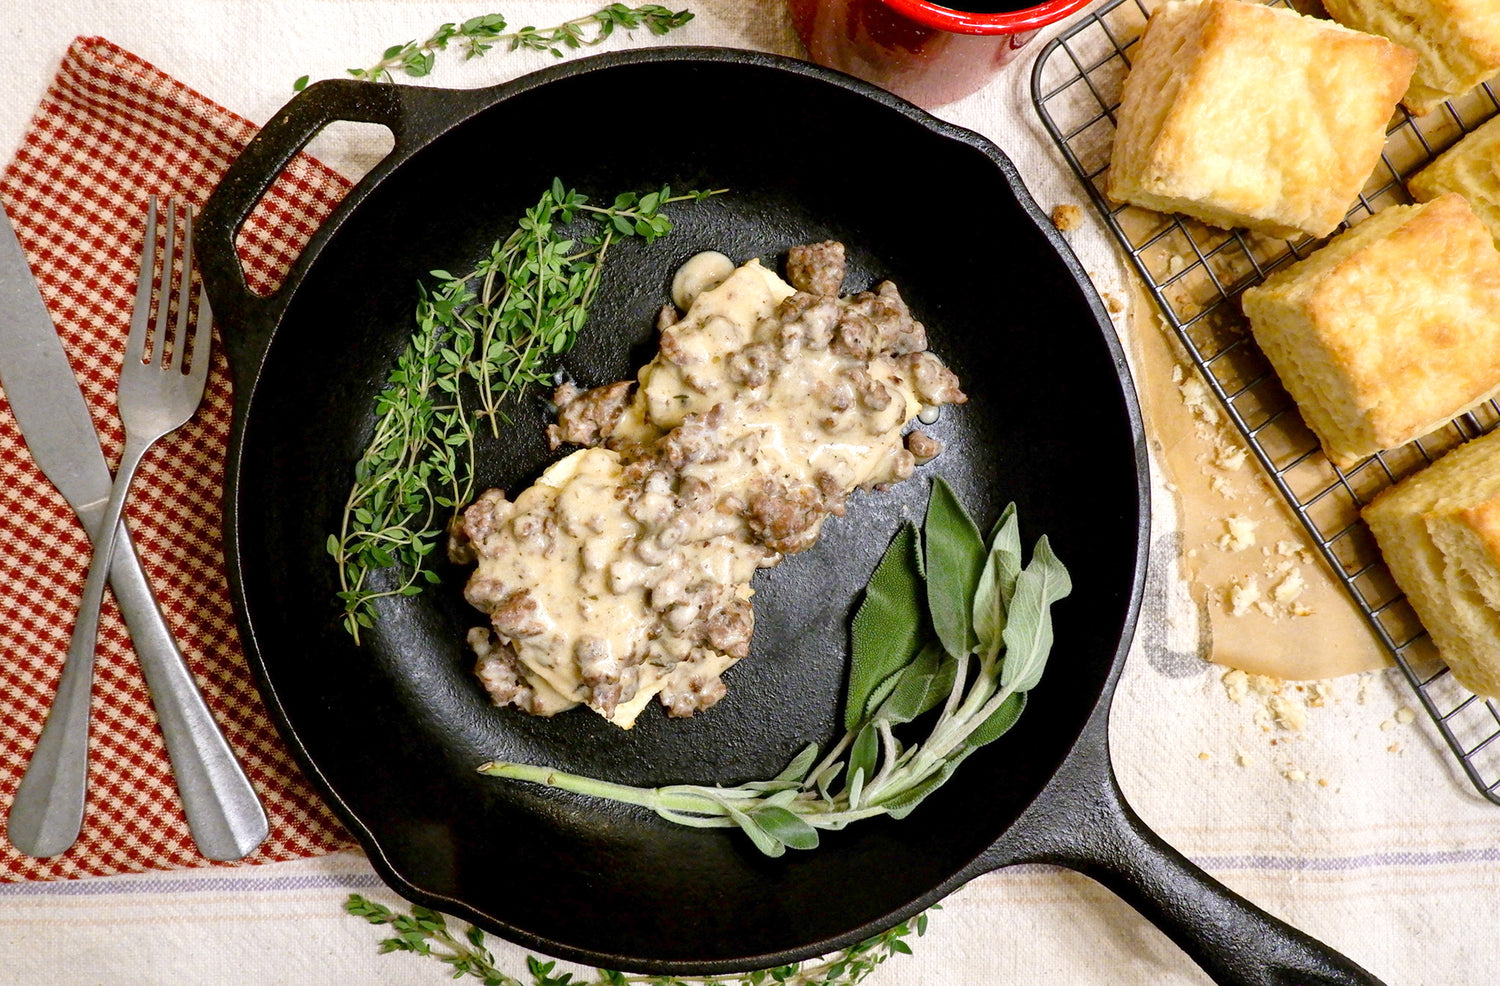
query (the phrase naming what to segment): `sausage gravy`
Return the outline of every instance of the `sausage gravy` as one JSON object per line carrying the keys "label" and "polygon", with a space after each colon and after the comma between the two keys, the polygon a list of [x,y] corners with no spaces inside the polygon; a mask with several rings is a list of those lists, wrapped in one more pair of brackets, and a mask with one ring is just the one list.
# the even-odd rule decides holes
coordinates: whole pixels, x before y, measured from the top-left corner
{"label": "sausage gravy", "polygon": [[907,426],[923,411],[966,400],[956,378],[927,348],[925,328],[912,318],[893,283],[840,298],[845,265],[842,244],[828,242],[793,248],[786,263],[789,283],[754,260],[736,268],[716,254],[674,282],[674,298],[687,309],[663,309],[659,352],[636,377],[585,392],[564,383],[555,396],[559,414],[548,435],[553,446],[583,445],[554,464],[512,501],[500,489],[485,492],[462,514],[449,542],[454,560],[476,564],[464,594],[490,621],[469,633],[478,676],[495,702],[546,716],[581,703],[625,729],[654,698],[673,716],[689,716],[725,695],[722,672],[749,652],[753,623],[751,578],[755,572],[814,545],[826,517],[843,514],[850,493],[895,484],[941,450],[941,442]]}

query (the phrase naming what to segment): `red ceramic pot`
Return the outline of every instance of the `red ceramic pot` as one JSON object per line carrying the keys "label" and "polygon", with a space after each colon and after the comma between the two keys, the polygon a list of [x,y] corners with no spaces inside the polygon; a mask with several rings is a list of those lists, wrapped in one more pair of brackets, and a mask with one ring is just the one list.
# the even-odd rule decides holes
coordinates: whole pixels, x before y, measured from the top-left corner
{"label": "red ceramic pot", "polygon": [[[1086,6],[1091,0],[1049,0],[1038,5],[993,12],[956,9],[923,0],[787,0],[794,26],[813,61],[870,81],[921,106],[930,107],[953,101],[977,91],[1035,35],[1036,31]],[[998,6],[971,0],[951,0],[958,4]]]}

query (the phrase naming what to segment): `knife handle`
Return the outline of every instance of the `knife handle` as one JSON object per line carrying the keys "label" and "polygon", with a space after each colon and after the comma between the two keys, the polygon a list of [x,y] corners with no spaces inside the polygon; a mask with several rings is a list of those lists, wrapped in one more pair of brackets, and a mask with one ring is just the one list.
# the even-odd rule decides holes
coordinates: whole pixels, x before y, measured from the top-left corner
{"label": "knife handle", "polygon": [[257,794],[214,719],[173,636],[143,570],[126,527],[122,521],[111,561],[110,579],[155,707],[190,830],[200,852],[208,859],[224,861],[240,859],[255,849],[268,836],[269,822]]}

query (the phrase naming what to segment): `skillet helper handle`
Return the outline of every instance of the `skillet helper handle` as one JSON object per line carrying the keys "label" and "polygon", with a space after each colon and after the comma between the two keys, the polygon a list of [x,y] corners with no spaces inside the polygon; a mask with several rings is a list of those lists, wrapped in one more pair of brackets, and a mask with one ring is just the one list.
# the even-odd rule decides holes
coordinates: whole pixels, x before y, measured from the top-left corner
{"label": "skillet helper handle", "polygon": [[1380,980],[1332,948],[1278,919],[1229,890],[1151,831],[1125,801],[1109,762],[1107,744],[1098,743],[1086,752],[1078,748],[1018,824],[1024,826],[1025,859],[1064,866],[1093,878],[1125,900],[1175,942],[1220,986],[1384,986]]}
{"label": "skillet helper handle", "polygon": [[315,83],[293,97],[232,162],[201,211],[195,227],[195,253],[219,323],[236,327],[223,338],[237,387],[254,380],[275,327],[291,298],[286,286],[264,297],[250,290],[235,245],[236,238],[255,207],[288,164],[326,126],[341,121],[384,125],[394,135],[395,147],[345,199],[332,216],[314,234],[297,265],[300,270],[332,234],[340,220],[373,183],[445,124],[452,111],[443,102],[452,99],[451,91],[350,80],[331,79]]}

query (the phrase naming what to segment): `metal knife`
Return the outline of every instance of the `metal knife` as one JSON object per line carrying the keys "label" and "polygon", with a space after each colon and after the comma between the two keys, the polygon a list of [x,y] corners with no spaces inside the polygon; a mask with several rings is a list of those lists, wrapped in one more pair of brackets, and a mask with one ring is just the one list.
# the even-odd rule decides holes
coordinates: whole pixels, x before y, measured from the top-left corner
{"label": "metal knife", "polygon": [[[238,860],[254,850],[268,835],[269,824],[261,802],[208,708],[169,629],[122,520],[110,571],[110,583],[128,628],[158,717],[193,839],[202,855],[213,860]],[[7,215],[0,211],[0,382],[34,460],[75,511],[93,540],[111,489],[112,478],[76,378]],[[32,855],[56,855],[68,847],[38,845]],[[76,813],[81,824],[83,804],[56,805],[57,812]]]}

